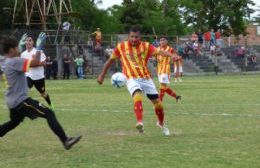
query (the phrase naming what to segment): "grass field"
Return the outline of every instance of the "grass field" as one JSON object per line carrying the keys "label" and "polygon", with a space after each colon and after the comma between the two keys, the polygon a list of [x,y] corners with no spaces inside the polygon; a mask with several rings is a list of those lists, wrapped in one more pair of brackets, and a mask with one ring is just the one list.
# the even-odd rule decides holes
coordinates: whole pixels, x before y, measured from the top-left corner
{"label": "grass field", "polygon": [[[98,167],[109,168],[121,167],[126,168],[209,168],[260,168],[260,76],[254,75],[246,75],[242,76],[221,76],[185,77],[183,83],[170,84],[184,98],[178,103],[166,95],[164,103],[167,124],[173,134],[169,137],[162,136],[161,130],[155,126],[156,120],[151,103],[144,98],[145,124],[145,134],[139,134],[135,128],[135,119],[132,109],[132,100],[126,88],[118,89],[111,87],[108,78],[102,86],[97,85],[95,79],[62,81],[47,81],[47,89],[55,106],[57,116],[69,135],[83,134],[83,140],[69,151],[65,151],[58,140],[49,129],[45,120],[39,119],[32,121],[27,119],[13,131],[7,134],[4,138],[0,138],[0,167],[9,168],[23,167],[28,168],[48,167],[53,168],[59,167],[64,168],[75,167],[94,168]],[[0,117],[0,124],[8,119],[8,113],[3,97],[4,89],[1,81],[1,96],[2,103]],[[31,96],[45,103],[34,89],[30,92]]]}

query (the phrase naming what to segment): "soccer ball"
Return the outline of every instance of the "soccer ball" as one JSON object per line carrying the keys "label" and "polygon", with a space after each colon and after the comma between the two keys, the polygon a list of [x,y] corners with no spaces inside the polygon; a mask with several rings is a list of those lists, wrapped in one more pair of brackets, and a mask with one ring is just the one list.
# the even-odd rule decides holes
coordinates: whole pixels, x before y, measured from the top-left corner
{"label": "soccer ball", "polygon": [[122,88],[121,87],[125,86],[127,80],[126,76],[122,73],[121,72],[117,72],[113,74],[111,78],[111,83],[114,87],[118,88]]}

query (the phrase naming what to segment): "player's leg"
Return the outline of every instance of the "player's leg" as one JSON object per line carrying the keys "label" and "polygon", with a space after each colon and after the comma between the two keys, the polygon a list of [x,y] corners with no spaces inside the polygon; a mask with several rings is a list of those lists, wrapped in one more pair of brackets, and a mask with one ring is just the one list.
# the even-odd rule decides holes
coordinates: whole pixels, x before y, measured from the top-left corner
{"label": "player's leg", "polygon": [[141,87],[137,80],[133,79],[129,79],[127,82],[127,87],[129,92],[132,96],[134,103],[134,114],[135,112],[137,122],[136,127],[141,134],[144,130],[143,123],[143,114],[142,97],[142,92]]}
{"label": "player's leg", "polygon": [[81,136],[73,137],[67,137],[66,132],[65,134],[64,130],[61,125],[58,121],[56,117],[54,112],[48,108],[43,105],[42,105],[37,101],[30,98],[29,98],[23,102],[23,106],[21,109],[24,113],[24,115],[32,119],[34,119],[38,117],[41,117],[46,119],[48,124],[50,128],[53,132],[60,140],[63,144],[65,148],[65,149],[69,149],[76,143],[80,140]]}
{"label": "player's leg", "polygon": [[163,98],[165,94],[165,89],[166,91],[167,85],[164,83],[160,83],[160,91],[159,95],[161,95],[159,97],[162,102],[163,100]]}
{"label": "player's leg", "polygon": [[45,87],[45,79],[43,78],[39,80],[36,80],[34,84],[36,89],[38,90],[41,95],[46,101],[51,108],[53,108],[53,106],[50,99],[49,95],[46,90]]}
{"label": "player's leg", "polygon": [[170,75],[168,74],[161,74],[163,75],[159,75],[160,89],[160,99],[162,102],[164,94],[166,93],[176,99],[177,102],[178,100],[180,97],[181,96],[177,96],[175,92],[167,85],[170,84]]}
{"label": "player's leg", "polygon": [[164,122],[164,109],[162,103],[159,98],[158,94],[147,94],[147,97],[150,99],[154,106],[154,110],[157,117],[157,123],[156,125],[161,128],[164,135],[168,136],[170,135],[170,131],[169,130],[166,126]]}
{"label": "player's leg", "polygon": [[33,80],[29,77],[27,77],[27,83],[29,88],[31,89],[32,88],[34,84]]}
{"label": "player's leg", "polygon": [[16,109],[10,109],[10,121],[7,122],[2,125],[0,125],[0,137],[2,137],[7,133],[16,127],[23,121],[24,117],[24,116],[19,113],[19,111],[17,111],[17,107]]}
{"label": "player's leg", "polygon": [[169,130],[164,124],[164,111],[163,106],[159,98],[159,96],[155,86],[152,80],[153,79],[148,79],[150,80],[144,80],[146,81],[141,84],[143,85],[141,85],[144,92],[151,101],[152,102],[154,106],[154,110],[157,117],[158,123],[158,124],[162,130],[164,135],[169,135]]}

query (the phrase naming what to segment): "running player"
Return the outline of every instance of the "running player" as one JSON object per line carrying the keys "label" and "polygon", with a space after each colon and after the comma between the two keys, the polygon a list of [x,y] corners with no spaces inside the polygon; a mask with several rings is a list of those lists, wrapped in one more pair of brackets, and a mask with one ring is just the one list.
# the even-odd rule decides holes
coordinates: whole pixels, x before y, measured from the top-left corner
{"label": "running player", "polygon": [[143,119],[142,92],[150,99],[154,106],[155,112],[157,116],[157,124],[162,130],[164,135],[168,136],[170,133],[169,129],[165,126],[164,119],[164,110],[157,91],[153,81],[151,78],[150,73],[147,67],[147,63],[150,57],[160,54],[166,56],[175,58],[177,56],[166,51],[160,51],[151,44],[147,42],[141,41],[140,31],[138,27],[132,27],[129,32],[128,41],[124,41],[118,44],[114,50],[111,56],[107,61],[104,66],[101,73],[98,77],[97,82],[100,84],[102,84],[106,73],[114,61],[118,58],[121,62],[123,72],[127,78],[127,87],[133,99],[134,103],[134,111],[136,115],[137,122],[136,127],[141,134],[144,130]]}
{"label": "running player", "polygon": [[[53,109],[53,105],[52,104],[49,96],[47,92],[46,93],[45,84],[44,65],[43,63],[41,66],[34,67],[30,68],[30,69],[26,74],[28,85],[28,86],[30,89],[34,86],[52,109]],[[34,54],[35,55],[37,51],[37,50],[38,49],[34,48],[34,43],[33,39],[31,35],[28,35],[25,39],[26,50],[23,53],[22,51],[21,57],[26,59],[31,60]],[[41,50],[41,54],[40,61],[44,63],[46,61],[46,57],[44,53]],[[45,40],[43,39],[47,37],[46,36],[44,33],[40,33],[38,38],[37,41],[41,40]]]}
{"label": "running player", "polygon": [[[163,98],[165,94],[166,93],[171,96],[175,98],[177,102],[181,98],[181,96],[177,95],[176,94],[171,88],[167,86],[170,82],[171,71],[170,68],[171,59],[170,57],[166,57],[161,55],[157,55],[156,60],[157,58],[157,70],[158,78],[160,85],[160,100],[163,101]],[[168,43],[167,39],[165,37],[161,37],[160,40],[160,45],[159,50],[167,51],[173,54],[175,53],[174,49],[169,46]]]}
{"label": "running player", "polygon": [[26,78],[24,73],[28,71],[29,67],[35,67],[43,65],[39,60],[41,54],[38,50],[33,56],[30,60],[19,57],[18,47],[18,43],[16,39],[11,37],[3,39],[3,48],[5,59],[2,69],[3,68],[5,82],[7,86],[7,90],[5,96],[7,105],[10,111],[10,121],[7,122],[0,126],[0,137],[2,137],[7,133],[15,128],[23,121],[26,116],[33,120],[38,117],[44,118],[47,120],[48,124],[51,129],[58,137],[63,144],[65,149],[69,149],[76,143],[81,139],[81,136],[73,137],[67,137],[62,127],[58,121],[53,111],[41,104],[37,101],[29,97],[28,96],[28,88]]}

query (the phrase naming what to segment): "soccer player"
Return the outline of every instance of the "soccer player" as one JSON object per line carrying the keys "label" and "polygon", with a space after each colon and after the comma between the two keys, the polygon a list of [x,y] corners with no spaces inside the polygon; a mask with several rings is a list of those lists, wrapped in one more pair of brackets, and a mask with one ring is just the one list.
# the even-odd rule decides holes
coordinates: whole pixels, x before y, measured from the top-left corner
{"label": "soccer player", "polygon": [[181,56],[180,58],[179,58],[175,60],[173,60],[174,66],[174,81],[177,82],[177,81],[182,82],[183,70],[183,65],[182,67],[183,61]]}
{"label": "soccer player", "polygon": [[[181,96],[177,95],[176,94],[171,88],[167,86],[170,82],[171,71],[170,68],[171,59],[170,57],[166,57],[161,55],[157,55],[156,59],[157,61],[157,70],[158,78],[160,85],[160,100],[163,101],[163,98],[165,94],[166,93],[176,99],[177,103],[180,98],[181,100]],[[173,54],[175,53],[174,49],[169,46],[168,43],[167,39],[165,37],[161,37],[160,40],[160,45],[159,50],[167,51]]]}
{"label": "soccer player", "polygon": [[127,87],[133,99],[134,103],[134,111],[136,116],[137,122],[136,127],[140,133],[144,132],[143,117],[143,112],[142,99],[143,99],[142,92],[150,99],[154,106],[155,112],[158,120],[157,124],[162,130],[164,135],[168,136],[170,133],[169,129],[165,126],[164,119],[164,110],[154,83],[151,78],[150,73],[147,67],[147,63],[150,57],[160,54],[166,56],[175,58],[177,56],[166,51],[160,51],[148,42],[141,41],[140,31],[138,27],[132,27],[129,32],[128,41],[124,41],[118,44],[114,50],[111,56],[107,61],[104,66],[101,73],[98,77],[97,82],[102,85],[105,75],[109,68],[116,59],[120,59],[122,67],[123,72],[127,78]]}
{"label": "soccer player", "polygon": [[33,120],[38,117],[44,118],[47,120],[48,124],[51,129],[58,137],[63,144],[65,149],[69,149],[76,143],[81,139],[81,136],[73,137],[67,137],[62,127],[59,123],[53,111],[41,104],[37,101],[29,97],[28,96],[28,88],[25,74],[29,69],[29,67],[35,67],[43,65],[39,60],[41,52],[37,51],[31,60],[19,57],[18,47],[18,43],[15,38],[10,37],[6,37],[3,41],[3,48],[5,59],[3,66],[4,77],[7,87],[5,96],[7,105],[10,111],[10,121],[0,125],[0,137],[2,137],[7,133],[19,125],[23,121],[26,116]]}
{"label": "soccer player", "polygon": [[[45,60],[46,62],[46,57],[44,53],[42,51],[41,54],[40,61],[44,63],[40,66],[30,68],[28,72],[26,72],[26,75],[29,89],[30,88],[35,87],[41,95],[46,101],[51,108],[53,108],[49,95],[46,91],[45,86],[44,64]],[[37,50],[34,46],[34,42],[32,38],[32,36],[28,35],[25,39],[26,50],[23,53],[22,51],[21,57],[27,59],[31,60],[34,54],[35,55],[37,51]],[[38,39],[36,40],[40,40],[40,38],[44,37],[45,34],[40,33]]]}

